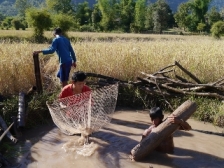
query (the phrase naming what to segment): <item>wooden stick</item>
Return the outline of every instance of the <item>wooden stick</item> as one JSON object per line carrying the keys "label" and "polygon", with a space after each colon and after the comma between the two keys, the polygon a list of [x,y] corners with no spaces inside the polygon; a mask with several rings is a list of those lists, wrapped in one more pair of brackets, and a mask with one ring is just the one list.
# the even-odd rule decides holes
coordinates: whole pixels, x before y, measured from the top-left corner
{"label": "wooden stick", "polygon": [[196,82],[199,84],[203,83],[194,75],[190,72],[184,68],[176,61],[175,62],[176,67],[177,66],[184,72],[189,76]]}
{"label": "wooden stick", "polygon": [[128,81],[125,81],[121,80],[111,77],[99,74],[93,73],[87,73],[85,74],[89,77],[94,77],[101,78],[112,81],[117,81],[125,83],[128,83]]}
{"label": "wooden stick", "polygon": [[217,81],[211,84],[214,85],[215,85],[223,81],[224,79],[224,78],[222,78]]}
{"label": "wooden stick", "polygon": [[[176,66],[174,65],[176,64],[173,64],[169,65],[161,69],[152,75],[160,74],[164,72],[161,72],[168,68]],[[167,70],[165,73],[168,72]],[[173,71],[172,69],[171,71]]]}

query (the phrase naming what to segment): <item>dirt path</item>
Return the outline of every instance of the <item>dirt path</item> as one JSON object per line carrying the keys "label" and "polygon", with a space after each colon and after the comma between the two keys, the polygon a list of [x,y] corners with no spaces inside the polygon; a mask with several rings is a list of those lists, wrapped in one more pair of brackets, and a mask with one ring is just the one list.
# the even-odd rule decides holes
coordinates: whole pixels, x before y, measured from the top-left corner
{"label": "dirt path", "polygon": [[[68,168],[72,167],[79,168],[128,168],[132,167],[141,168],[156,167],[154,168],[175,167],[179,167],[183,168],[192,167],[224,168],[224,137],[218,135],[221,134],[223,130],[210,124],[196,121],[190,118],[188,122],[194,130],[188,131],[175,131],[174,138],[175,149],[173,154],[169,154],[159,153],[155,151],[150,154],[143,162],[134,162],[129,159],[130,150],[140,141],[142,132],[151,124],[148,114],[144,111],[128,110],[121,110],[116,111],[110,124],[104,128],[97,132],[93,133],[90,139],[97,147],[97,148],[92,155],[87,157],[79,155],[76,151],[65,152],[62,148],[63,145],[68,142],[74,142],[78,140],[79,136],[67,136],[61,133],[59,129],[52,123],[46,126],[42,126],[38,128],[28,131],[24,137],[25,141],[19,143],[21,156],[18,157],[13,160],[14,167],[45,168]],[[210,134],[207,133],[209,132],[217,133],[217,135]],[[208,131],[206,133],[200,131]]]}

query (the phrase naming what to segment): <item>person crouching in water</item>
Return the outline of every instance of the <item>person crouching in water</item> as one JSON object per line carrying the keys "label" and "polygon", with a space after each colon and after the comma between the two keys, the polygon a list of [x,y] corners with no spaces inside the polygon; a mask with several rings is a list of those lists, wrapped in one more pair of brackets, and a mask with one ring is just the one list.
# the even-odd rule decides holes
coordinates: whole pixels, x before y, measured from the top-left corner
{"label": "person crouching in water", "polygon": [[[86,84],[87,74],[82,71],[76,71],[78,72],[74,72],[72,76],[72,83],[65,86],[64,86],[59,95],[59,99],[61,99],[62,106],[64,106],[66,108],[65,113],[65,117],[68,119],[72,119],[73,121],[71,122],[77,122],[75,123],[79,124],[83,118],[87,117],[88,113],[86,112],[89,112],[82,109],[86,109],[82,107],[87,104],[84,103],[89,102],[91,94],[91,89]],[[85,143],[89,143],[89,136],[85,137],[82,137],[78,140],[80,144]],[[78,128],[76,133],[73,134],[80,134],[81,132],[83,133],[80,135],[84,135],[82,128]],[[66,98],[69,97],[71,98]],[[76,109],[75,111],[73,110]],[[83,141],[86,140],[85,142]]]}
{"label": "person crouching in water", "polygon": [[65,86],[64,86],[59,95],[60,100],[62,98],[63,98],[71,96],[82,93],[91,91],[91,89],[85,84],[87,76],[83,71],[76,71],[78,72],[74,72],[72,76],[72,83]]}
{"label": "person crouching in water", "polygon": [[[152,123],[152,125],[147,129],[143,132],[141,141],[151,133],[154,128],[155,128],[163,122],[163,120],[164,116],[162,111],[160,107],[154,107],[150,109],[149,115],[151,119]],[[170,136],[164,139],[155,150],[160,151],[158,152],[172,153],[174,149],[173,135],[170,135]],[[179,119],[172,114],[166,119],[168,120],[172,123],[177,124],[179,125],[179,129],[182,130],[190,130],[191,128],[191,126],[186,122],[181,119]]]}

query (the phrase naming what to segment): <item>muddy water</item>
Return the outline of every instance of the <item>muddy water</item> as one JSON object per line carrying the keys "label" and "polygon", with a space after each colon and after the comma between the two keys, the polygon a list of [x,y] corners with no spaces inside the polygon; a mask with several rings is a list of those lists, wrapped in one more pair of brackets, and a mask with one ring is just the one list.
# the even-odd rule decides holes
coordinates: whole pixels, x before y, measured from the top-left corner
{"label": "muddy water", "polygon": [[81,136],[67,136],[60,132],[60,130],[52,124],[45,127],[34,130],[26,135],[26,141],[21,145],[20,150],[23,150],[22,154],[13,161],[15,166],[13,167],[46,168],[97,168],[128,168],[132,167],[141,168],[147,168],[151,167],[160,168],[168,167],[193,168],[200,167],[219,168],[224,168],[224,137],[220,135],[224,130],[207,123],[199,122],[189,118],[188,122],[194,130],[188,131],[176,131],[174,134],[174,139],[175,149],[173,154],[166,154],[153,151],[143,162],[135,162],[130,160],[129,157],[130,150],[139,142],[142,133],[151,123],[147,113],[143,111],[125,111],[119,110],[114,114],[113,119],[106,127],[97,132],[93,133],[90,139],[95,148],[93,150],[90,156],[84,156],[77,153],[77,150],[66,151],[62,148],[67,142],[70,145],[78,140]]}

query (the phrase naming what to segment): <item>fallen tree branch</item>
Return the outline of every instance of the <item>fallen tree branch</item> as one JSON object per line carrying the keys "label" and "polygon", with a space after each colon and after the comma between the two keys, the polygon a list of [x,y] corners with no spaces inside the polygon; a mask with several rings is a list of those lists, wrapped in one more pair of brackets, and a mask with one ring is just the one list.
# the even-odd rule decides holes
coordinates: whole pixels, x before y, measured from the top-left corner
{"label": "fallen tree branch", "polygon": [[198,84],[188,83],[184,83],[180,81],[176,81],[173,79],[165,77],[159,76],[155,76],[148,74],[147,74],[143,72],[141,72],[142,74],[148,77],[155,79],[163,80],[168,81],[180,86],[191,87],[202,87],[207,88],[205,87],[210,88],[219,89],[224,90],[224,87],[222,86],[215,86],[211,84]]}
{"label": "fallen tree branch", "polygon": [[199,84],[203,83],[194,75],[190,72],[184,68],[176,61],[175,62],[176,67],[177,66],[190,77],[196,82]]}
{"label": "fallen tree branch", "polygon": [[87,73],[85,74],[89,77],[95,77],[105,79],[109,81],[113,81],[125,83],[128,83],[128,81],[125,81],[114,78],[107,76],[99,74],[93,73]]}
{"label": "fallen tree branch", "polygon": [[[166,73],[170,71],[162,72],[163,71],[168,68],[176,66],[174,65],[176,64],[172,64],[170,65],[169,65],[161,69],[152,75],[154,75],[164,73]],[[172,71],[174,70],[169,70]]]}

